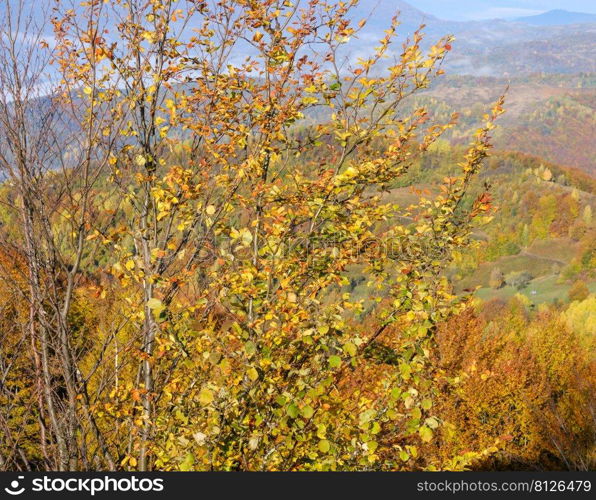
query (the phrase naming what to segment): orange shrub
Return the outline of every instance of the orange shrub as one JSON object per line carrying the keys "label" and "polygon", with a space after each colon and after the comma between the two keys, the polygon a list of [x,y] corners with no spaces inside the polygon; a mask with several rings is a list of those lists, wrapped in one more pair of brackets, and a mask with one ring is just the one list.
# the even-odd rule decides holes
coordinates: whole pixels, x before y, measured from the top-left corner
{"label": "orange shrub", "polygon": [[596,430],[593,416],[595,379],[593,361],[588,350],[578,342],[576,333],[565,327],[556,310],[544,310],[529,318],[522,303],[515,298],[508,304],[493,302],[486,304],[477,311],[471,308],[442,324],[437,335],[439,364],[444,372],[444,384],[438,395],[438,413],[444,421],[442,439],[426,452],[448,456],[465,451],[485,449],[500,440],[500,451],[478,467],[502,469],[589,469],[595,465],[594,435]]}

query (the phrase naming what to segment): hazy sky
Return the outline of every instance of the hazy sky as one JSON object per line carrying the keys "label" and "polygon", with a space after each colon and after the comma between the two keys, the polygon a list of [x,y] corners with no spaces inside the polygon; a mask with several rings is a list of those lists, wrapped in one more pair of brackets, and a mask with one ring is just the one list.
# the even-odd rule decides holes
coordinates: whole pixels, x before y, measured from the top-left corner
{"label": "hazy sky", "polygon": [[413,6],[443,19],[458,20],[501,18],[517,17],[537,14],[548,10],[559,9],[579,12],[596,13],[596,0],[405,0]]}
{"label": "hazy sky", "polygon": [[[536,14],[555,9],[562,9],[570,11],[592,13],[596,14],[596,0],[403,0],[418,9],[442,19],[459,21],[502,18],[513,18]],[[393,11],[393,3],[398,8],[398,0],[360,0],[361,10],[369,13],[375,6]],[[49,8],[54,5],[54,0],[25,0],[25,2],[39,7],[40,14],[43,12],[47,13]],[[78,4],[81,0],[67,0],[64,4]],[[0,12],[4,7],[4,2],[0,2]]]}
{"label": "hazy sky", "polygon": [[[561,9],[579,12],[596,13],[596,0],[404,0],[409,4],[423,11],[443,19],[452,20],[471,20],[501,18],[512,18],[541,13],[553,9]],[[396,0],[360,0],[361,6],[372,7],[377,3],[389,7]],[[53,0],[25,0],[40,6],[40,12],[53,4]],[[81,0],[71,0],[76,4]]]}

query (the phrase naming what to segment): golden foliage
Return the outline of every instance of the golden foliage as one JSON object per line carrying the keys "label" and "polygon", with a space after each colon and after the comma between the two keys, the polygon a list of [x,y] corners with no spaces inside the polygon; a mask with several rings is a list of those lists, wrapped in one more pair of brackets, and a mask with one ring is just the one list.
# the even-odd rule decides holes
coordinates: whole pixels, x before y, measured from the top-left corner
{"label": "golden foliage", "polygon": [[498,440],[500,451],[479,467],[526,469],[547,468],[588,470],[594,467],[595,454],[594,443],[595,423],[593,419],[595,379],[592,352],[593,346],[581,341],[582,332],[567,327],[563,316],[555,310],[544,309],[530,319],[516,298],[508,304],[494,302],[484,305],[477,311],[471,308],[441,325],[437,337],[440,355],[438,360],[445,372],[444,386],[440,393],[439,416],[449,423],[441,439],[431,453],[451,453],[491,446]]}

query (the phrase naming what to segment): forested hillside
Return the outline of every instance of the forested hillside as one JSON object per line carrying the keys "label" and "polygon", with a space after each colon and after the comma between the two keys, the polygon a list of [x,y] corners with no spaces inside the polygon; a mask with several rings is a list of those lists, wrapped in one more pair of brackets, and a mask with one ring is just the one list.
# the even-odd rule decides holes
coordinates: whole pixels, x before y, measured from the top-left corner
{"label": "forested hillside", "polygon": [[[0,470],[255,471],[585,470],[595,467],[596,191],[594,159],[594,80],[590,24],[552,43],[537,40],[538,30],[517,22],[483,23],[451,23],[430,17],[428,27],[408,28],[423,13],[403,3],[404,24],[388,15],[379,33],[379,19],[359,19],[366,2],[259,0],[194,1],[170,0],[93,0],[39,14],[34,2],[0,0]],[[448,28],[458,32],[478,65],[493,64],[495,77],[443,74],[463,56]],[[551,74],[528,74],[529,64],[551,60],[562,61]],[[533,57],[508,60],[512,47],[529,45]],[[485,40],[509,36],[511,44],[484,46]],[[555,38],[565,30],[557,25],[546,32]],[[577,46],[577,58],[569,56],[569,39]]]}

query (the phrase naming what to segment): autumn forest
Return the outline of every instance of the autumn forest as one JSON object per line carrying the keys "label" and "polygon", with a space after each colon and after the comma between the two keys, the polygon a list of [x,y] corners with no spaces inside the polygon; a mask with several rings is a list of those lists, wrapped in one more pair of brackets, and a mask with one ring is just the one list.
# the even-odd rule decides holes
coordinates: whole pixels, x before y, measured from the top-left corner
{"label": "autumn forest", "polygon": [[[457,37],[429,34],[423,25],[409,32],[402,29],[402,16],[392,12],[370,50],[358,46],[369,24],[354,0],[116,0],[58,1],[0,0],[0,471],[280,471],[593,470],[596,464],[595,338],[596,328],[596,242],[593,137],[596,80],[587,73],[476,79],[449,74],[449,58],[457,51]],[[534,100],[531,113],[520,105],[538,86],[549,101]]]}

